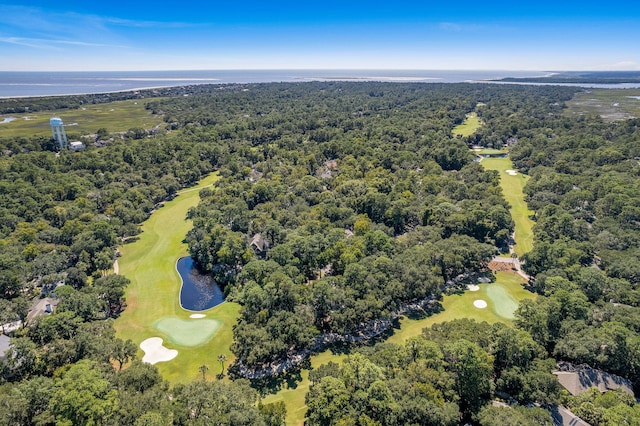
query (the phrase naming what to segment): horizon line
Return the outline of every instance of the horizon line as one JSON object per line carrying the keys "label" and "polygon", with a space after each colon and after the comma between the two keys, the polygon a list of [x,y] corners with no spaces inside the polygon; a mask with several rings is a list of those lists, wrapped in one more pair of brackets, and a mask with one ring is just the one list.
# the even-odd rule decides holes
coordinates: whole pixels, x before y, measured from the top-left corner
{"label": "horizon line", "polygon": [[634,69],[619,70],[597,69],[529,69],[517,68],[511,69],[489,68],[379,68],[369,67],[365,68],[347,67],[343,68],[339,67],[325,68],[279,68],[270,68],[203,68],[167,69],[83,69],[72,69],[58,70],[52,69],[40,70],[30,69],[0,70],[0,72],[172,72],[195,71],[487,71],[491,72],[495,71],[526,72],[640,72],[640,70]]}

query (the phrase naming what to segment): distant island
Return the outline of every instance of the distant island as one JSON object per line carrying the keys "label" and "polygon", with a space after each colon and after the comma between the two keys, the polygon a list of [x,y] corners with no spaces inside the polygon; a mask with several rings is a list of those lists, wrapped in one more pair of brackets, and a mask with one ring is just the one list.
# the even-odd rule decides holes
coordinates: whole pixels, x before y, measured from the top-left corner
{"label": "distant island", "polygon": [[510,77],[488,81],[500,82],[519,83],[534,83],[583,84],[613,84],[636,83],[640,83],[640,71],[573,71],[569,72],[564,72],[552,73],[546,76],[540,77]]}

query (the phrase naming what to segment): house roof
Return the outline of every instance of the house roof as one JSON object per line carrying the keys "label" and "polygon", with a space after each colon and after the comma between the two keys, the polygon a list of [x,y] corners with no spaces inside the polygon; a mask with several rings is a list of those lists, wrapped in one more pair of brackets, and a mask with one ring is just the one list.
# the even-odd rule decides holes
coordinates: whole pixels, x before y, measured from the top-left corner
{"label": "house roof", "polygon": [[3,358],[5,354],[9,349],[10,345],[10,338],[4,334],[0,334],[0,358]]}
{"label": "house roof", "polygon": [[602,393],[610,390],[620,389],[634,396],[633,387],[630,381],[619,376],[586,366],[579,366],[575,367],[567,363],[560,369],[566,371],[555,371],[554,374],[558,377],[559,383],[575,396],[587,391],[591,387],[597,387]]}
{"label": "house roof", "polygon": [[49,312],[46,311],[46,305],[49,304],[54,311],[60,300],[55,298],[47,297],[41,299],[37,298],[33,301],[32,305],[27,315],[27,323],[37,316],[48,314]]}
{"label": "house roof", "polygon": [[553,406],[549,409],[554,420],[554,424],[558,425],[567,426],[590,426],[590,424],[581,419],[564,406]]}
{"label": "house roof", "polygon": [[253,237],[250,242],[250,246],[255,247],[258,251],[262,252],[269,248],[269,244],[267,241],[262,238],[261,234],[257,233]]}

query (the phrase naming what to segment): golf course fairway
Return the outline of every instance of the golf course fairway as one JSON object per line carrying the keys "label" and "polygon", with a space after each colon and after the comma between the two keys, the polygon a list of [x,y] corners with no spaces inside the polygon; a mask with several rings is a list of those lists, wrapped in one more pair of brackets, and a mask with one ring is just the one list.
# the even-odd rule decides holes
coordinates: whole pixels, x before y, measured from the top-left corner
{"label": "golf course fairway", "polygon": [[[165,379],[172,383],[185,383],[200,377],[199,367],[205,365],[210,368],[212,378],[220,367],[217,356],[225,353],[228,365],[234,360],[229,348],[232,341],[232,328],[239,315],[239,305],[227,302],[200,313],[206,315],[202,318],[191,318],[192,312],[182,309],[179,302],[181,280],[176,269],[176,261],[187,254],[187,248],[183,241],[192,224],[186,218],[187,211],[199,203],[199,190],[214,183],[219,177],[214,173],[201,180],[197,186],[183,190],[172,200],[167,202],[150,216],[142,225],[142,232],[137,240],[120,246],[121,256],[118,260],[118,273],[132,281],[126,290],[127,307],[115,323],[116,334],[123,339],[130,339],[137,345],[150,338],[157,337],[162,338],[167,349],[178,350],[178,355],[172,360],[155,364]],[[139,350],[139,359],[145,354]]]}
{"label": "golf course fairway", "polygon": [[[162,338],[164,346],[171,350],[177,350],[178,354],[174,359],[156,364],[165,379],[173,383],[185,383],[200,377],[199,366],[209,366],[212,378],[220,366],[216,359],[219,354],[226,354],[228,367],[234,358],[229,349],[232,342],[232,328],[239,316],[240,306],[229,301],[203,312],[205,318],[191,318],[192,312],[183,310],[179,304],[180,279],[175,267],[177,259],[187,254],[184,238],[192,224],[185,219],[189,207],[197,206],[199,189],[213,184],[218,176],[210,175],[193,188],[185,190],[154,213],[142,226],[143,231],[139,239],[120,248],[119,273],[132,280],[127,290],[127,307],[115,324],[118,336],[124,339],[131,339],[137,344],[154,337]],[[410,337],[419,335],[424,327],[458,318],[470,318],[479,321],[511,323],[517,303],[524,298],[536,297],[522,287],[522,278],[516,274],[498,271],[495,284],[479,284],[479,290],[445,296],[442,302],[444,311],[423,319],[400,318],[400,326],[387,341],[400,344]],[[484,159],[482,163],[487,169],[499,170],[504,195],[511,206],[511,214],[516,224],[516,252],[520,254],[530,250],[532,243],[532,224],[522,190],[527,178],[519,174],[511,175],[505,172],[513,167],[510,159]],[[309,387],[308,370],[302,370],[300,381],[289,387],[285,386],[276,393],[266,396],[264,403],[284,401],[287,409],[286,424],[291,425],[302,425],[306,414],[305,395]],[[310,358],[313,368],[331,361],[341,363],[347,355],[337,355],[327,350]],[[473,303],[480,300],[486,302],[486,308],[478,308]],[[139,356],[145,355],[140,349]]]}
{"label": "golf course fairway", "polygon": [[484,158],[480,163],[485,169],[498,171],[500,175],[500,183],[504,197],[510,206],[510,212],[515,224],[515,242],[514,251],[520,257],[525,253],[529,252],[533,247],[533,221],[530,217],[534,212],[528,209],[523,189],[529,177],[513,170],[513,165],[512,160],[508,158]]}

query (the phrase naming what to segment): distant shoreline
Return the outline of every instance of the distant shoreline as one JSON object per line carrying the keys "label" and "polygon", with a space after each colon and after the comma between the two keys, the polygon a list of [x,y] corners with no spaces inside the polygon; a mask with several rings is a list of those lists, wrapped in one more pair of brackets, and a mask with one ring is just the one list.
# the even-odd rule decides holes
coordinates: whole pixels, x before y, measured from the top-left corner
{"label": "distant shoreline", "polygon": [[94,72],[20,72],[0,71],[0,99],[96,94],[125,92],[207,84],[216,84],[287,83],[317,81],[368,81],[391,82],[423,82],[460,83],[475,80],[490,80],[511,76],[516,77],[539,76],[545,75],[549,72],[522,71],[448,70],[335,70],[226,70],[118,72],[114,71]]}
{"label": "distant shoreline", "polygon": [[[155,86],[126,89],[109,91],[99,92],[70,93],[62,94],[27,95],[11,96],[0,96],[0,99],[4,100],[11,99],[41,98],[52,97],[82,96],[99,95],[105,94],[124,93],[149,90],[166,89],[170,88],[179,87],[191,86],[192,84],[186,85],[171,85]],[[214,83],[207,83],[210,84],[216,84]]]}
{"label": "distant shoreline", "polygon": [[[338,82],[422,83],[427,84],[465,83],[578,86],[578,87],[612,89],[640,88],[640,71],[612,72],[494,71],[434,70],[256,70],[214,71],[175,71],[125,72],[14,72],[0,71],[0,99],[4,102],[14,99],[79,96],[94,96],[160,90],[167,90],[208,85],[325,82]],[[144,82],[150,82],[151,86],[144,86]]]}
{"label": "distant shoreline", "polygon": [[574,84],[578,85],[593,84],[619,85],[626,84],[635,84],[640,85],[640,71],[574,71],[570,72],[564,72],[552,73],[548,75],[535,77],[506,77],[491,81],[506,83],[537,83],[560,84]]}

